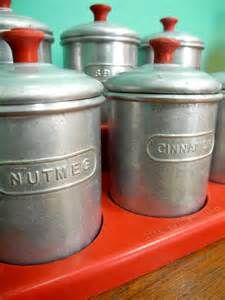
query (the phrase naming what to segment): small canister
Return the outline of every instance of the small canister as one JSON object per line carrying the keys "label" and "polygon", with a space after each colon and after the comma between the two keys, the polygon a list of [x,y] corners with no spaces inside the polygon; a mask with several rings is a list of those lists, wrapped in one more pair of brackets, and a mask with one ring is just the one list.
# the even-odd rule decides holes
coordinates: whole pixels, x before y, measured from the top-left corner
{"label": "small canister", "polygon": [[220,82],[221,82],[222,86],[223,95],[223,99],[219,104],[217,120],[216,134],[215,145],[213,153],[213,155],[211,167],[210,180],[219,183],[225,184],[225,72],[218,72],[213,74],[212,74],[214,78]]}
{"label": "small canister", "polygon": [[88,245],[98,234],[101,224],[101,172],[100,149],[100,106],[104,100],[102,94],[103,88],[100,82],[80,72],[59,69],[51,64],[38,63],[38,47],[43,38],[43,32],[28,29],[14,29],[4,33],[3,37],[9,44],[12,50],[15,64],[4,65],[0,75],[0,138],[1,142],[0,157],[0,260],[8,263],[21,264],[31,264],[42,263],[58,259],[73,254]]}
{"label": "small canister", "polygon": [[110,79],[105,84],[107,97],[111,101],[109,119],[110,179],[110,193],[113,200],[122,207],[136,213],[149,216],[174,217],[193,213],[199,210],[205,204],[211,157],[214,145],[214,135],[218,102],[223,97],[220,93],[221,85],[209,75],[193,68],[189,68],[178,65],[171,64],[173,52],[181,45],[177,40],[165,38],[160,38],[149,41],[155,52],[154,56],[155,64],[138,68],[133,71],[124,73]]}
{"label": "small canister", "polygon": [[147,64],[149,63],[153,63],[154,59],[154,52],[151,46],[149,48],[149,40],[157,38],[170,38],[178,40],[180,43],[180,47],[176,49],[176,50],[173,56],[172,63],[181,65],[189,67],[193,67],[199,69],[201,64],[201,55],[204,48],[204,44],[199,38],[187,33],[175,31],[175,27],[178,19],[174,17],[165,17],[160,20],[163,26],[163,32],[157,33],[149,37],[143,39],[140,46],[139,51],[139,65]]}
{"label": "small canister", "polygon": [[[29,17],[21,16],[17,15],[12,12],[11,5],[11,0],[0,0],[0,31],[8,30],[14,28],[30,28],[42,31],[44,32],[44,38],[39,47],[39,62],[51,62],[52,58],[51,53],[51,46],[54,41],[53,34],[51,30],[44,24]],[[0,63],[8,63],[13,62],[12,52],[8,44],[4,40],[0,39]]]}
{"label": "small canister", "polygon": [[121,27],[110,23],[107,20],[107,15],[112,10],[110,6],[102,4],[94,4],[90,8],[94,15],[94,22],[74,27],[64,32],[61,36],[61,44],[63,45],[64,53],[64,66],[67,68],[83,71],[89,75],[103,82],[108,78],[116,74],[130,69],[137,65],[137,56],[138,46],[140,41],[137,33],[125,27]]}

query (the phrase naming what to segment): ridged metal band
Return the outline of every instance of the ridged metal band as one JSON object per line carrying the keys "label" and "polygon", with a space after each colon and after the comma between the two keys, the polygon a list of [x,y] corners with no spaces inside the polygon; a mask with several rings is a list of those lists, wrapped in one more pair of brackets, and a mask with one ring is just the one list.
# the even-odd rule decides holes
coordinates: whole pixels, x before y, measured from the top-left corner
{"label": "ridged metal band", "polygon": [[213,94],[200,95],[198,94],[184,95],[172,94],[140,94],[122,93],[104,92],[105,96],[109,99],[116,100],[133,101],[138,102],[150,102],[166,104],[190,104],[203,103],[216,102],[220,101],[223,97],[223,93]]}
{"label": "ridged metal band", "polygon": [[61,39],[61,44],[63,45],[69,43],[87,41],[108,41],[117,41],[131,43],[139,45],[141,40],[124,36],[103,36],[99,35],[99,36],[90,35],[88,36],[79,36],[73,37],[73,36]]}
{"label": "ridged metal band", "polygon": [[[193,48],[204,49],[205,47],[203,43],[194,42],[190,42],[184,41],[177,39],[180,41],[181,45],[181,47],[188,47]],[[146,48],[144,47],[149,47],[149,43],[146,41],[142,41],[140,47]]]}
{"label": "ridged metal band", "polygon": [[0,105],[0,115],[11,114],[41,114],[58,112],[67,111],[81,110],[101,105],[105,100],[104,96],[100,96],[98,97],[81,100],[59,102],[47,103],[36,103],[32,104],[12,105]]}

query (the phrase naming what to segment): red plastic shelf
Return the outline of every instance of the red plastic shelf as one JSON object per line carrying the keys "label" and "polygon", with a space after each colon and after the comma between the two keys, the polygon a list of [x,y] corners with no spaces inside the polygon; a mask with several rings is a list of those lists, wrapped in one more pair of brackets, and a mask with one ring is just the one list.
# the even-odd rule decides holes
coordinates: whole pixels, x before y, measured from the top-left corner
{"label": "red plastic shelf", "polygon": [[[81,252],[63,260],[47,264],[27,267],[0,264],[0,300],[9,300],[45,300],[56,299],[65,300],[84,299],[120,285],[126,282],[163,266],[220,239],[225,237],[225,185],[210,183],[208,191],[208,201],[205,207],[199,212],[192,215],[174,219],[145,217],[133,214],[120,208],[107,198],[106,192],[103,196],[103,209],[104,223],[100,234],[92,244]],[[107,180],[104,180],[104,187],[107,191]]]}

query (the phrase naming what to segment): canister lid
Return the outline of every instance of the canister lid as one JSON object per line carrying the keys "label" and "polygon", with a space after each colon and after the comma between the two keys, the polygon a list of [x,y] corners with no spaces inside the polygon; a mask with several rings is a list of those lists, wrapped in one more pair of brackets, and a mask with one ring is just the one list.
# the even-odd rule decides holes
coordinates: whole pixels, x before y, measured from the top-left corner
{"label": "canister lid", "polygon": [[70,42],[84,40],[108,40],[125,41],[134,43],[139,44],[140,40],[136,32],[125,27],[123,27],[107,22],[107,15],[111,10],[111,6],[106,5],[102,4],[95,4],[90,6],[90,10],[94,13],[94,22],[73,27],[66,31],[61,35],[61,40],[63,44]]}
{"label": "canister lid", "polygon": [[19,28],[7,31],[2,34],[4,40],[6,40],[12,49],[14,64],[6,65],[2,66],[0,73],[0,105],[33,104],[44,104],[54,102],[60,102],[78,100],[90,100],[90,106],[94,103],[91,98],[95,98],[101,95],[103,91],[103,87],[101,83],[83,73],[72,70],[66,70],[60,69],[50,64],[38,63],[38,47],[44,36],[43,32],[30,29],[17,29]]}
{"label": "canister lid", "polygon": [[180,42],[174,39],[162,38],[158,38],[150,40],[150,44],[154,51],[154,55],[155,63],[142,66],[131,71],[122,73],[106,81],[105,86],[108,91],[122,93],[149,94],[178,94],[182,95],[189,94],[211,94],[218,93],[221,89],[221,84],[214,79],[208,74],[204,72],[191,68],[184,67],[179,65],[169,64],[172,60],[174,51],[180,46]]}
{"label": "canister lid", "polygon": [[225,90],[225,72],[223,71],[219,72],[213,73],[211,75],[222,84],[222,89]]}
{"label": "canister lid", "polygon": [[17,15],[16,14],[12,12],[11,5],[11,0],[0,0],[0,30],[4,29],[21,28],[30,28],[43,31],[45,34],[45,39],[47,39],[53,41],[53,34],[49,27],[41,22],[35,20],[30,17],[23,16]]}
{"label": "canister lid", "polygon": [[152,39],[164,37],[169,38],[175,39],[179,41],[181,46],[194,47],[202,49],[204,49],[204,44],[201,40],[201,39],[188,33],[176,31],[175,27],[178,21],[178,19],[174,17],[165,17],[160,20],[163,26],[163,31],[158,33],[156,33],[143,39],[142,44],[144,46],[148,46],[149,44],[149,40]]}

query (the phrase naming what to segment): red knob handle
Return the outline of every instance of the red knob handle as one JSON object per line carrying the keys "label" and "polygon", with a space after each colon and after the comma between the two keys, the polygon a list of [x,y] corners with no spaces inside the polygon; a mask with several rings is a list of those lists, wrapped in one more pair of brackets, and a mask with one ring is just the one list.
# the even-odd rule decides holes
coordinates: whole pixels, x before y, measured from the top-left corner
{"label": "red knob handle", "polygon": [[38,50],[40,43],[43,39],[45,34],[41,31],[39,31],[27,28],[17,28],[9,31],[3,32],[2,36],[4,40],[8,43],[11,48],[13,55],[13,59],[15,63],[33,63],[38,62]]}
{"label": "red knob handle", "polygon": [[97,21],[105,21],[107,20],[107,16],[108,14],[111,10],[112,9],[111,6],[102,4],[95,4],[91,6],[90,5],[90,10],[93,12],[94,16],[94,20]]}
{"label": "red knob handle", "polygon": [[167,17],[163,18],[159,21],[162,23],[164,31],[174,31],[176,23],[178,22],[178,19],[174,17]]}
{"label": "red knob handle", "polygon": [[172,62],[174,52],[179,46],[180,48],[180,42],[174,39],[164,38],[158,38],[150,40],[150,44],[152,47],[154,51],[154,63],[159,64],[168,64]]}
{"label": "red knob handle", "polygon": [[11,0],[0,0],[0,8],[10,8],[11,4]]}

